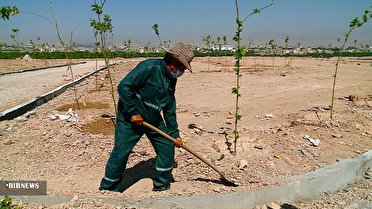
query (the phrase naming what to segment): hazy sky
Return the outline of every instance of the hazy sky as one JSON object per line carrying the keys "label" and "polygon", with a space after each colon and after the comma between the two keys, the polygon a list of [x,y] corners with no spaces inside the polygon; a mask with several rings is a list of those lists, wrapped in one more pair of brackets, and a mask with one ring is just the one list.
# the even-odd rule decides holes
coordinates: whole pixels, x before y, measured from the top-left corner
{"label": "hazy sky", "polygon": [[[112,18],[114,29],[114,41],[119,45],[130,38],[134,45],[143,44],[149,42],[154,45],[158,45],[158,40],[152,28],[155,23],[159,25],[159,30],[162,41],[169,40],[173,43],[177,41],[183,41],[193,44],[203,45],[202,36],[210,35],[214,38],[228,36],[228,42],[232,42],[232,37],[235,32],[235,20],[236,16],[234,0],[107,0],[104,9],[104,13],[109,14]],[[330,43],[334,46],[338,46],[337,37],[342,39],[352,18],[361,16],[364,10],[372,7],[372,0],[276,0],[276,4],[257,15],[251,17],[244,22],[243,39],[245,45],[249,42],[264,44],[273,38],[277,44],[284,44],[284,39],[288,35],[290,44],[295,45],[300,42],[302,46],[326,46]],[[40,36],[42,42],[58,43],[54,27],[44,19],[36,15],[26,14],[30,12],[40,14],[52,20],[48,0],[0,0],[0,5],[18,6],[22,13],[12,17],[7,21],[0,20],[0,42],[14,43],[10,37],[12,28],[19,28],[19,41],[28,44],[30,39],[36,42],[36,37]],[[68,40],[70,31],[73,30],[73,38],[75,42],[85,44],[95,43],[92,29],[90,25],[90,19],[95,18],[95,14],[91,11],[92,0],[53,0],[52,7],[54,15],[59,25],[63,38]],[[349,45],[354,44],[354,39],[359,44],[372,44],[372,20],[365,25],[355,30],[350,38]],[[247,16],[252,10],[269,4],[272,0],[240,0],[240,12],[242,17]]]}

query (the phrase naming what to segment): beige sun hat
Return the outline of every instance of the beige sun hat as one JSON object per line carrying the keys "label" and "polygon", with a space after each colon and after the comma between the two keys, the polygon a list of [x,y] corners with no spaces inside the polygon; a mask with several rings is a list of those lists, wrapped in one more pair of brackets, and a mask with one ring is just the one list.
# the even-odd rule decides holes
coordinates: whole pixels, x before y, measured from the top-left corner
{"label": "beige sun hat", "polygon": [[177,42],[176,45],[170,48],[163,48],[165,51],[182,63],[191,73],[192,71],[190,63],[194,57],[194,54],[191,48],[187,45],[181,42]]}

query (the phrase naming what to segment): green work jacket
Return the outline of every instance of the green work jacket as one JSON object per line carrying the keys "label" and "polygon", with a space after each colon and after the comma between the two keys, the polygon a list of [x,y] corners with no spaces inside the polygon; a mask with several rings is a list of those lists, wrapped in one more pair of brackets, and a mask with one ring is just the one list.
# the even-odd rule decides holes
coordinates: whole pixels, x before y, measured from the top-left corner
{"label": "green work jacket", "polygon": [[163,112],[164,120],[168,129],[168,134],[175,138],[179,137],[178,125],[176,119],[176,112],[175,89],[177,79],[172,78],[169,71],[167,70],[166,63],[161,59],[150,59],[140,63],[124,77],[118,86],[119,99],[118,106],[118,119],[122,118],[130,121],[130,117],[137,114],[141,114],[145,121],[156,126],[163,122],[163,118],[161,115],[161,111]]}

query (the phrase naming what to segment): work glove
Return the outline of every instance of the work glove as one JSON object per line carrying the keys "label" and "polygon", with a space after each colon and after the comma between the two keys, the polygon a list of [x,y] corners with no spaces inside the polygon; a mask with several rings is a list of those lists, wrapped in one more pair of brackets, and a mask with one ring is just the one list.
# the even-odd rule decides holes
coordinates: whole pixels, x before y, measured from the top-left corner
{"label": "work glove", "polygon": [[182,145],[183,143],[181,138],[179,136],[174,143],[175,146],[179,148],[183,146]]}
{"label": "work glove", "polygon": [[136,114],[138,115],[133,115],[130,120],[131,122],[139,126],[140,126],[142,125],[144,120],[140,114]]}

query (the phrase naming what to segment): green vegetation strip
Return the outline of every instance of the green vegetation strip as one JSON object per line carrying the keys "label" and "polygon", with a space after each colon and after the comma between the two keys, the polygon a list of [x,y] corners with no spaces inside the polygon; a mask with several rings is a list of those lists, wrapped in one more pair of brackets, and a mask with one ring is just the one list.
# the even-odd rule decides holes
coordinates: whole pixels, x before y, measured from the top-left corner
{"label": "green vegetation strip", "polygon": [[[35,59],[65,59],[65,55],[64,52],[50,52],[46,53],[36,52],[5,51],[0,51],[0,59],[13,59],[24,56],[28,54]],[[372,56],[372,52],[346,52],[340,53],[336,51],[332,53],[324,53],[326,52],[319,53],[297,54],[282,54],[284,55],[277,54],[274,56],[281,57],[291,57],[289,56],[298,57],[305,57],[324,58],[339,57],[337,56],[348,57],[363,57]],[[116,57],[125,58],[134,58],[143,57],[147,58],[152,57],[163,57],[165,53],[160,53],[150,52],[146,53],[134,52],[108,52],[108,58],[118,58]],[[104,54],[102,53],[89,52],[68,52],[69,59],[87,59],[104,58]],[[227,56],[233,56],[234,52],[230,51],[218,50],[205,52],[194,51],[195,57],[203,57],[210,56],[214,57]],[[269,57],[274,55],[263,55],[257,52],[251,51],[253,50],[248,50],[245,54],[245,56],[262,56]]]}

